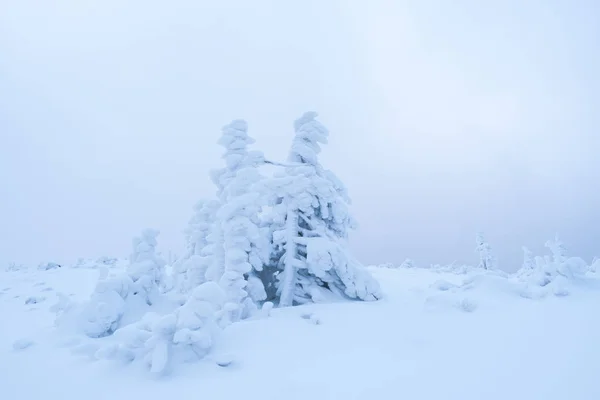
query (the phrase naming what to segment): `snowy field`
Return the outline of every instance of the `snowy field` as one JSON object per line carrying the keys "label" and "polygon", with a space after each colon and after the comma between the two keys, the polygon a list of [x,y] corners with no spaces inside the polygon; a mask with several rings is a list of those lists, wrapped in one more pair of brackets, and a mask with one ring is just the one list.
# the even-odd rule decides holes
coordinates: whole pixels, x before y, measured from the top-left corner
{"label": "snowy field", "polygon": [[514,277],[483,271],[460,274],[423,269],[368,267],[382,287],[384,298],[374,302],[341,302],[274,309],[268,318],[237,322],[227,327],[212,354],[197,362],[180,365],[168,375],[153,378],[141,363],[123,363],[95,359],[93,339],[66,335],[55,327],[56,312],[66,297],[75,302],[88,300],[99,278],[99,268],[62,268],[47,270],[0,271],[0,313],[4,321],[0,330],[0,397],[4,399],[128,399],[201,398],[214,400],[239,398],[258,399],[586,399],[600,399],[600,291],[595,273],[564,283],[561,289],[534,293]]}

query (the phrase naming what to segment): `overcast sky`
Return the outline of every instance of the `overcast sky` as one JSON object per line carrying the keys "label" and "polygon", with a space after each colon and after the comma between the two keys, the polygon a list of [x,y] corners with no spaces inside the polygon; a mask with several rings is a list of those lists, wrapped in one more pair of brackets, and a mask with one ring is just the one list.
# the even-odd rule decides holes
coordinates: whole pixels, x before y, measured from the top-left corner
{"label": "overcast sky", "polygon": [[305,111],[314,109],[331,132],[329,144],[323,148],[322,163],[344,180],[353,199],[352,209],[361,226],[350,239],[355,252],[364,263],[399,262],[409,256],[418,264],[476,262],[475,232],[484,230],[504,269],[515,269],[521,259],[521,245],[528,245],[539,255],[545,241],[558,231],[572,253],[588,259],[600,254],[600,56],[600,6],[595,1],[509,0],[330,1],[230,0],[220,1],[10,0],[0,3],[0,262],[74,261],[77,257],[127,256],[132,236],[147,226],[161,230],[160,248],[179,252],[183,246],[182,233],[196,201],[215,194],[207,170],[221,166],[220,128],[234,118],[246,118],[257,148],[273,159],[285,160],[293,133],[292,122]]}

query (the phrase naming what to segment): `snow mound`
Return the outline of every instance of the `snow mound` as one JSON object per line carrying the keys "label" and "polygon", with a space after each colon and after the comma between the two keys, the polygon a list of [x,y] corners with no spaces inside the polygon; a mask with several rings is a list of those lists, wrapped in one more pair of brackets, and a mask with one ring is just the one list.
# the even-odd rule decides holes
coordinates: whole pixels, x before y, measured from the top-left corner
{"label": "snow mound", "polygon": [[111,341],[97,350],[95,354],[95,358],[130,362],[136,360],[142,360],[152,374],[162,375],[169,372],[173,365],[202,359],[209,353],[223,328],[229,324],[229,314],[225,302],[226,294],[215,282],[207,282],[196,288],[187,301],[173,312],[163,315],[152,312],[146,313],[139,322],[131,324],[115,331]]}
{"label": "snow mound", "polygon": [[33,340],[26,338],[22,338],[15,341],[12,346],[13,350],[18,351],[24,350],[34,345],[35,342]]}

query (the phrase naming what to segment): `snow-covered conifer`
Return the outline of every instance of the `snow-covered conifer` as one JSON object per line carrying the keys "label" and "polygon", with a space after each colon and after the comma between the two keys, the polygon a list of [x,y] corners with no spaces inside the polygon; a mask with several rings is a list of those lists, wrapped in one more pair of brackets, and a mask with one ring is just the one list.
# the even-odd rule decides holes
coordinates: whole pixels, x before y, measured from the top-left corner
{"label": "snow-covered conifer", "polygon": [[156,254],[157,238],[159,231],[152,229],[145,229],[140,236],[133,239],[133,251],[130,257],[130,264],[128,268],[128,273],[137,288],[143,291],[146,300],[150,306],[155,298],[156,298],[159,292],[159,288],[163,282],[165,271],[164,272],[165,261]]}
{"label": "snow-covered conifer", "polygon": [[553,240],[549,240],[545,243],[545,247],[547,247],[551,252],[553,257],[553,261],[560,264],[566,261],[567,257],[567,251],[563,243],[560,239],[558,233]]}
{"label": "snow-covered conifer", "polygon": [[213,259],[212,254],[212,248],[209,238],[211,231],[214,227],[216,214],[220,204],[217,200],[204,200],[197,203],[194,208],[194,214],[190,220],[185,231],[186,245],[186,253],[174,264],[173,268],[177,286],[181,292],[187,292],[198,286],[202,283],[206,281],[206,272],[212,263]]}
{"label": "snow-covered conifer", "polygon": [[531,270],[535,268],[536,264],[534,260],[533,253],[525,246],[522,247],[523,253],[523,260],[522,269],[525,270]]}
{"label": "snow-covered conifer", "polygon": [[[218,217],[221,222],[224,238],[225,268],[219,282],[226,292],[230,302],[245,306],[232,318],[236,319],[248,316],[256,309],[256,303],[266,300],[266,293],[261,280],[256,276],[263,271],[263,266],[269,262],[269,253],[268,233],[261,229],[258,219],[260,208],[260,193],[252,192],[231,197],[225,205],[219,210]],[[252,168],[238,172],[238,178],[246,174],[252,174]]]}
{"label": "snow-covered conifer", "polygon": [[483,233],[479,232],[476,236],[476,249],[479,255],[479,267],[487,270],[496,269],[496,259],[492,254],[491,247],[484,237]]}
{"label": "snow-covered conifer", "polygon": [[237,171],[245,167],[252,165],[256,166],[264,162],[264,157],[261,152],[252,151],[248,151],[247,147],[256,141],[248,135],[248,126],[246,121],[237,119],[222,128],[222,135],[218,143],[223,146],[226,150],[222,157],[225,161],[225,167],[220,169],[211,171],[211,178],[217,187],[217,195],[220,200],[225,200],[228,184],[235,178]]}
{"label": "snow-covered conifer", "polygon": [[[248,151],[247,146],[255,142],[248,134],[248,126],[245,120],[235,120],[222,128],[222,135],[218,143],[226,148],[222,158],[225,160],[225,167],[220,169],[211,171],[211,178],[217,187],[217,195],[220,203],[219,207],[224,207],[231,197],[234,197],[248,191],[254,180],[250,179],[242,183],[243,178],[238,178],[237,182],[230,188],[230,183],[235,180],[239,171],[250,168],[255,168],[265,163],[263,153],[256,151]],[[211,264],[206,273],[207,280],[214,281],[219,281],[225,272],[226,257],[225,250],[225,233],[222,221],[215,221],[210,234],[207,237],[211,253]]]}
{"label": "snow-covered conifer", "polygon": [[240,306],[234,319],[248,315],[258,302],[265,300],[266,296],[261,280],[255,275],[261,272],[269,257],[268,242],[268,234],[260,225],[259,216],[262,206],[261,195],[253,189],[253,185],[262,179],[257,167],[265,163],[263,153],[256,151],[248,151],[247,147],[255,141],[248,136],[246,122],[242,120],[236,120],[224,127],[219,142],[225,149],[224,155],[225,167],[211,173],[212,180],[217,186],[218,203],[210,205],[210,213],[213,217],[209,235],[207,230],[202,230],[202,237],[206,240],[202,245],[205,250],[203,261],[210,260],[208,268],[201,267],[206,280],[218,282],[226,292],[229,301]]}
{"label": "snow-covered conifer", "polygon": [[295,134],[288,160],[289,164],[285,172],[268,181],[266,191],[269,195],[271,210],[269,221],[272,228],[272,241],[273,245],[272,264],[278,271],[277,282],[264,282],[266,287],[275,286],[280,306],[288,306],[314,301],[323,301],[332,295],[369,300],[377,299],[380,295],[379,286],[366,269],[351,256],[345,243],[349,230],[356,225],[348,210],[349,199],[342,183],[334,174],[323,169],[318,160],[320,144],[327,143],[328,131],[316,118],[317,113],[309,112],[294,122]]}

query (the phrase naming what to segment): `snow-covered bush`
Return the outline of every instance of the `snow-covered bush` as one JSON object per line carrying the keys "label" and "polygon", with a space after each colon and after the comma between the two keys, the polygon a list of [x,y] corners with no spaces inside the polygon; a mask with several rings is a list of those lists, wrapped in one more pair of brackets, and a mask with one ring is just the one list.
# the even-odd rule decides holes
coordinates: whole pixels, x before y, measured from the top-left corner
{"label": "snow-covered bush", "polygon": [[26,269],[28,268],[23,264],[19,264],[14,262],[10,262],[6,267],[6,271],[22,271]]}
{"label": "snow-covered bush", "polygon": [[569,294],[569,286],[578,280],[585,279],[587,274],[592,268],[582,259],[578,257],[568,257],[567,251],[564,245],[557,235],[553,240],[548,241],[545,245],[552,253],[552,257],[545,256],[543,257],[537,256],[533,258],[530,252],[525,251],[525,260],[523,265],[516,275],[518,279],[526,284],[528,288],[527,297],[542,297],[547,294],[551,293],[558,296],[564,296]]}
{"label": "snow-covered bush", "polygon": [[114,257],[102,256],[96,260],[96,263],[100,265],[111,266],[117,265],[118,259]]}
{"label": "snow-covered bush", "polygon": [[45,263],[39,264],[38,269],[41,270],[50,270],[59,268],[63,267],[59,264],[54,262],[49,262]]}
{"label": "snow-covered bush", "polygon": [[442,273],[450,273],[459,275],[463,275],[475,272],[476,268],[472,266],[467,265],[463,264],[458,264],[454,261],[453,263],[445,265],[438,264],[434,264],[430,266],[431,270]]}
{"label": "snow-covered bush", "polygon": [[126,361],[143,360],[154,374],[166,374],[175,364],[202,359],[211,351],[222,329],[230,323],[228,319],[228,306],[225,293],[215,282],[207,282],[200,285],[192,291],[187,301],[173,312],[165,315],[160,315],[156,313],[148,313],[138,322],[130,325],[117,331],[114,336],[115,342],[102,347],[95,355],[99,358]]}
{"label": "snow-covered bush", "polygon": [[154,305],[159,301],[160,287],[164,274],[164,261],[157,257],[155,252],[157,231],[149,229],[143,231],[141,236],[133,239],[133,250],[127,270],[113,276],[109,276],[106,270],[101,276],[89,300],[82,305],[71,310],[66,314],[60,316],[59,322],[75,325],[75,329],[80,330],[88,336],[95,338],[107,336],[113,334],[118,328],[136,321]]}
{"label": "snow-covered bush", "polygon": [[599,273],[600,271],[600,259],[596,258],[595,257],[591,264],[589,270],[590,273]]}
{"label": "snow-covered bush", "polygon": [[410,258],[409,260],[408,258],[399,265],[392,263],[385,263],[377,265],[376,267],[381,268],[393,269],[404,268],[413,268],[415,267],[414,263]]}

